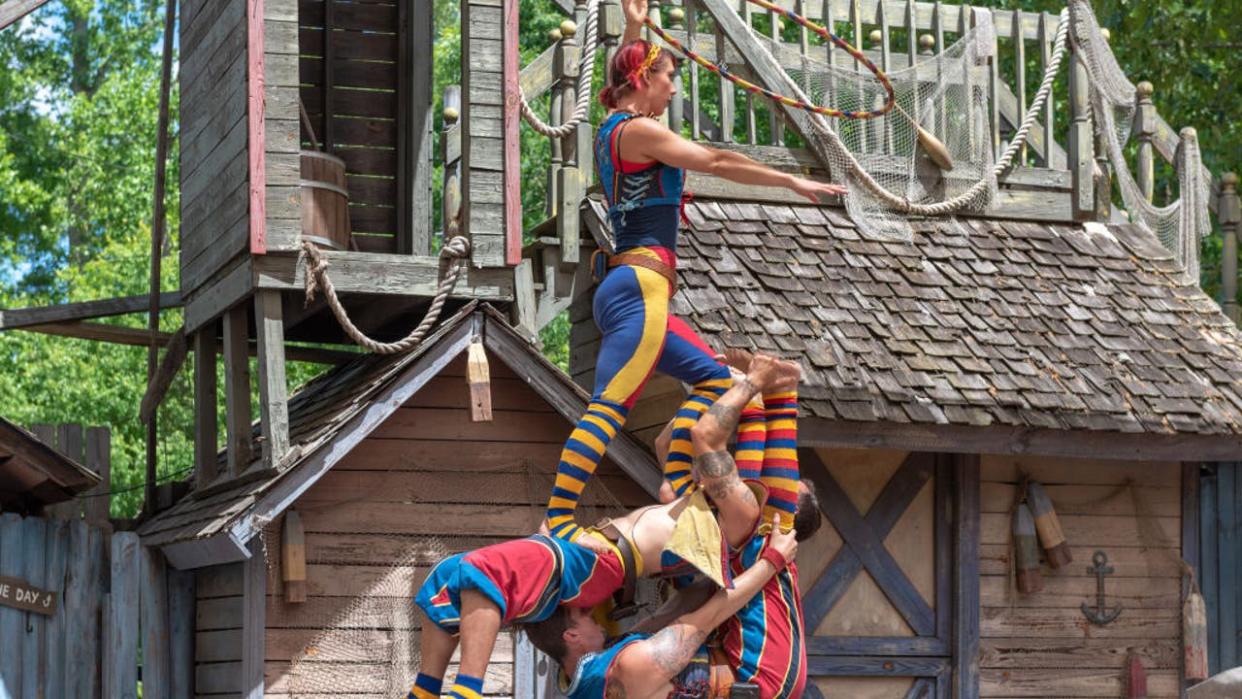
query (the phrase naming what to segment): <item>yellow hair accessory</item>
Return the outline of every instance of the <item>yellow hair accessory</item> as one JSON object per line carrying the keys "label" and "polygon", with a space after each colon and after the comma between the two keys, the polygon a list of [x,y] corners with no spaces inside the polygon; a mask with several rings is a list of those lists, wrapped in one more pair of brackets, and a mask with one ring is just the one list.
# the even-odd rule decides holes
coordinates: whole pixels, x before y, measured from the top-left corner
{"label": "yellow hair accessory", "polygon": [[661,50],[659,46],[654,43],[652,43],[643,62],[627,76],[628,83],[637,87],[637,81],[643,78],[655,63],[659,56]]}

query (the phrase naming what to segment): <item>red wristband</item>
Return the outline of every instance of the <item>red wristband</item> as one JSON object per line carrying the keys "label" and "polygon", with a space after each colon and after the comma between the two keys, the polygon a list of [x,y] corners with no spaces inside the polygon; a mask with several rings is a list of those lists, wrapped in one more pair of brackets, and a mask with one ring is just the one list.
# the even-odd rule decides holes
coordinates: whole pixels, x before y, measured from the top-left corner
{"label": "red wristband", "polygon": [[781,553],[772,547],[766,547],[761,555],[761,560],[765,560],[772,564],[778,573],[787,566],[787,561]]}

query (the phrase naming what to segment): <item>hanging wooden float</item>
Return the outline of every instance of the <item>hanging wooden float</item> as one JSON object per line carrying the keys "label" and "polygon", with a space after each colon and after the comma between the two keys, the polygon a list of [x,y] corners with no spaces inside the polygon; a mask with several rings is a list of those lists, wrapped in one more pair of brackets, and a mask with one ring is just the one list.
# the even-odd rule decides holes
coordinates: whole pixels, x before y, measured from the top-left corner
{"label": "hanging wooden float", "polygon": [[1014,550],[1017,584],[1019,592],[1026,594],[1038,592],[1044,587],[1040,570],[1039,543],[1033,515],[1027,504],[1024,502],[1019,504],[1014,514],[1013,527]]}
{"label": "hanging wooden float", "polygon": [[1183,607],[1183,632],[1185,676],[1187,680],[1199,681],[1207,679],[1209,675],[1207,652],[1207,629],[1206,608],[1204,599],[1197,589],[1192,591],[1185,600]]}
{"label": "hanging wooden float", "polygon": [[320,247],[342,250],[350,250],[351,234],[348,209],[349,203],[345,162],[338,157],[314,150],[302,150],[300,164],[300,183],[302,195],[302,237]]}
{"label": "hanging wooden float", "polygon": [[1033,516],[1040,544],[1045,552],[1048,563],[1055,570],[1073,561],[1072,556],[1060,523],[1051,501],[1043,487],[1038,482],[1030,482],[1026,493]]}

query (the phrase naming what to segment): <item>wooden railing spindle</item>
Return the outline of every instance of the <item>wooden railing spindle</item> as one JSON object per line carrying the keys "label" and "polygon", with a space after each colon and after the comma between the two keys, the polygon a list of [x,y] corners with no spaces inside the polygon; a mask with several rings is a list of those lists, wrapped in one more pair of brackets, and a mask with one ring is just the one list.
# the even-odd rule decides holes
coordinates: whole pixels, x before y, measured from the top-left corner
{"label": "wooden railing spindle", "polygon": [[1222,283],[1223,309],[1225,313],[1236,325],[1242,318],[1237,300],[1238,288],[1238,239],[1239,229],[1242,224],[1242,206],[1237,189],[1238,177],[1234,172],[1226,172],[1221,177],[1221,190],[1217,210],[1223,238],[1222,263]]}
{"label": "wooden railing spindle", "polygon": [[1137,183],[1147,201],[1152,203],[1154,196],[1154,174],[1155,152],[1153,140],[1155,132],[1155,108],[1152,100],[1153,86],[1149,81],[1142,81],[1136,87],[1136,110],[1133,129],[1137,142],[1137,160],[1136,177]]}
{"label": "wooden railing spindle", "polygon": [[[674,76],[673,80],[676,94],[669,107],[669,117],[670,127],[676,134],[681,134],[684,126],[684,118],[683,83],[681,73],[679,70]],[[675,6],[669,10],[670,28],[677,30],[685,30],[685,13],[683,8]]]}
{"label": "wooden railing spindle", "polygon": [[[1055,102],[1054,94],[1050,91],[1043,108],[1043,121],[1044,167],[1049,169],[1065,166],[1062,164],[1053,160],[1054,145],[1054,124]],[[1055,36],[1049,27],[1055,16],[1045,12],[1040,14],[1038,33],[1038,38],[1041,52],[1040,57],[1041,75],[1046,71],[1052,57],[1051,53]]]}
{"label": "wooden railing spindle", "polygon": [[[554,55],[553,84],[550,94],[550,103],[548,125],[559,126],[562,118],[565,86],[565,77],[562,72],[564,47],[562,43],[563,36],[559,27],[549,31],[548,37],[556,46]],[[550,162],[546,201],[548,218],[555,215],[559,208],[560,199],[558,187],[560,170],[562,165],[562,155],[563,143],[561,139],[553,138],[550,144]]]}
{"label": "wooden railing spindle", "polygon": [[[1015,67],[1015,81],[1014,92],[1017,98],[1018,109],[1017,114],[1019,121],[1026,114],[1027,108],[1025,60],[1026,62],[1025,43],[1022,22],[1024,12],[1014,10],[1012,25],[1012,39],[1014,51]],[[1018,153],[1017,166],[1025,166],[1028,162],[1028,146],[1024,143]]]}

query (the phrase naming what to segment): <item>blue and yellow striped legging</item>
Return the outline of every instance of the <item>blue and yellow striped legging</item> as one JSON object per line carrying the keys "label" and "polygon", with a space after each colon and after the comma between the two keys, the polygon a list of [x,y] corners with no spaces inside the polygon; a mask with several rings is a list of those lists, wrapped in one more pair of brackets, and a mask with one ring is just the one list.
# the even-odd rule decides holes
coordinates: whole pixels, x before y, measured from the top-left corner
{"label": "blue and yellow striped legging", "polygon": [[[563,449],[547,511],[548,527],[553,536],[573,541],[582,531],[574,521],[574,512],[586,482],[594,472],[612,438],[623,427],[629,411],[655,368],[694,387],[676,414],[665,475],[679,495],[690,486],[693,449],[689,431],[701,415],[733,383],[727,369],[715,359],[710,349],[682,320],[669,314],[670,284],[657,271],[628,265],[613,268],[596,290],[593,312],[602,337],[596,368],[593,398]],[[648,254],[668,262],[670,258],[651,248],[633,248],[626,253]]]}

